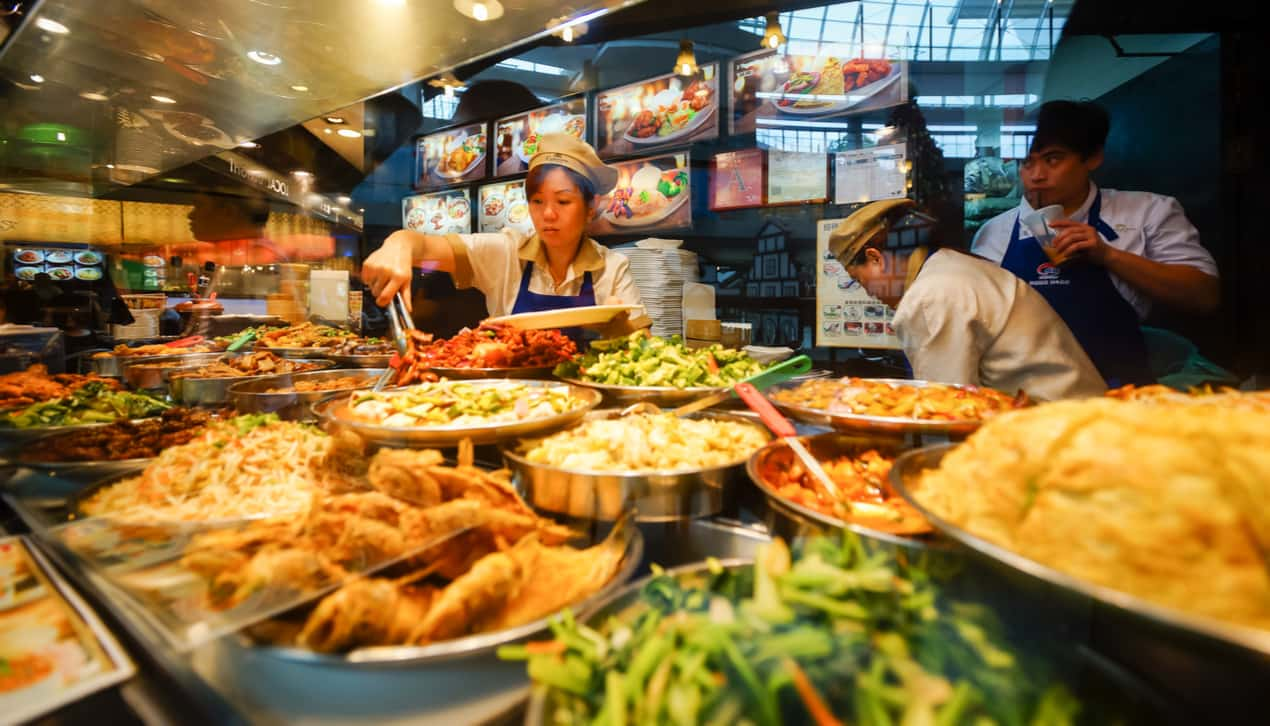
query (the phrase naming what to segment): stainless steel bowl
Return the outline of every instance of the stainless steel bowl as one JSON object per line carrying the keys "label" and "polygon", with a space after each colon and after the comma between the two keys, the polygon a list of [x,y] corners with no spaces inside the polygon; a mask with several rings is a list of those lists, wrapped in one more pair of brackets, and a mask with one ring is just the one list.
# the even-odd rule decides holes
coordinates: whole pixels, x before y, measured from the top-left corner
{"label": "stainless steel bowl", "polygon": [[[173,401],[179,404],[190,406],[216,406],[225,404],[228,400],[228,387],[236,383],[277,376],[283,374],[273,373],[264,375],[209,378],[195,378],[178,375],[170,375],[168,380],[169,394]],[[312,370],[321,370],[333,367],[334,363],[327,360],[291,359],[295,362],[313,364],[317,367]],[[190,367],[180,371],[184,373],[190,372]]]}
{"label": "stainless steel bowl", "polygon": [[191,353],[157,356],[146,356],[122,360],[122,377],[127,385],[137,390],[163,390],[168,388],[171,374],[177,370],[195,368],[209,364],[227,355],[223,352],[209,352],[205,353]]}
{"label": "stainless steel bowl", "polygon": [[[804,422],[831,427],[837,430],[856,433],[930,436],[934,435],[949,438],[964,438],[981,426],[984,420],[966,420],[942,421],[908,418],[864,415],[783,403],[773,395],[777,392],[797,387],[802,381],[773,386],[765,392],[769,400],[786,415]],[[920,380],[896,379],[867,379],[871,382],[912,386],[920,388],[930,386],[931,382]],[[977,387],[952,385],[957,388],[972,389]]]}
{"label": "stainless steel bowl", "polygon": [[602,393],[606,403],[617,404],[627,404],[639,402],[646,402],[661,406],[669,407],[682,404],[726,390],[724,387],[697,387],[693,388],[651,387],[611,385],[588,382],[577,379],[564,378],[563,380],[569,383],[594,389]]}
{"label": "stainless steel bowl", "polygon": [[113,354],[98,356],[88,358],[89,372],[105,377],[122,378],[122,367],[123,359],[118,356]]}
{"label": "stainless steel bowl", "polygon": [[[313,411],[332,433],[339,431],[351,431],[373,445],[402,448],[425,447],[452,447],[469,438],[476,445],[497,443],[506,440],[543,434],[564,428],[580,420],[600,403],[601,395],[590,388],[568,385],[568,394],[579,401],[579,405],[569,411],[553,416],[514,422],[501,422],[479,425],[412,427],[392,427],[364,422],[354,417],[348,409],[349,395],[338,394],[313,405]],[[521,380],[516,383],[532,387],[546,387],[567,385],[552,381]],[[459,381],[453,383],[471,386],[486,386],[509,382],[500,379],[481,381]]]}
{"label": "stainless steel bowl", "polygon": [[[839,533],[845,529],[863,537],[897,547],[916,549],[928,549],[935,541],[934,535],[914,536],[898,535],[880,531],[830,516],[790,500],[777,492],[764,474],[772,466],[775,459],[783,455],[794,456],[784,441],[775,440],[754,454],[747,463],[747,472],[750,479],[765,496],[767,510],[765,519],[772,534],[789,539],[805,536]],[[886,456],[898,457],[906,448],[902,439],[880,436],[855,436],[837,433],[827,433],[799,438],[816,459],[823,462],[845,456],[857,456],[873,448]]]}
{"label": "stainless steel bowl", "polygon": [[[519,486],[528,501],[537,508],[582,519],[615,520],[633,506],[640,522],[668,522],[713,515],[723,510],[728,488],[744,485],[743,467],[748,456],[716,467],[673,471],[630,473],[574,471],[533,463],[518,452],[517,447],[505,447],[503,453],[511,469],[516,473]],[[766,429],[748,418],[715,412],[701,412],[692,417],[732,421],[751,426],[770,439]],[[591,417],[610,418],[621,414],[615,410],[594,412]]]}
{"label": "stainless steel bowl", "polygon": [[254,352],[268,352],[283,358],[298,360],[321,359],[326,358],[333,348],[329,347],[278,347],[264,346],[257,344],[254,348]]}
{"label": "stainless steel bowl", "polygon": [[393,354],[348,355],[331,353],[323,357],[332,361],[340,368],[376,368],[383,369],[389,367]]}
{"label": "stainless steel bowl", "polygon": [[[275,413],[281,418],[287,420],[316,420],[312,405],[334,394],[373,386],[385,369],[360,368],[356,369],[331,369],[290,374],[283,374],[234,382],[227,389],[227,400],[239,413]],[[346,378],[358,380],[356,384],[344,388],[298,392],[293,390],[285,392],[270,392],[276,389],[292,388],[295,384],[304,382],[319,383]]]}
{"label": "stainless steel bowl", "polygon": [[551,379],[554,366],[539,366],[537,367],[502,368],[467,368],[433,367],[429,369],[438,376],[446,379],[469,380],[492,379]]}

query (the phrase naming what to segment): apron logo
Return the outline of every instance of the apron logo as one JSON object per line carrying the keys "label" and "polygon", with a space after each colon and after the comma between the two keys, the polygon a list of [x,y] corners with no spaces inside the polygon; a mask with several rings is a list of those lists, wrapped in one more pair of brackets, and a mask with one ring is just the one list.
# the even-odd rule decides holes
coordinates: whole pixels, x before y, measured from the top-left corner
{"label": "apron logo", "polygon": [[1061,270],[1049,262],[1045,262],[1037,267],[1036,272],[1039,277],[1043,279],[1055,278],[1061,275]]}

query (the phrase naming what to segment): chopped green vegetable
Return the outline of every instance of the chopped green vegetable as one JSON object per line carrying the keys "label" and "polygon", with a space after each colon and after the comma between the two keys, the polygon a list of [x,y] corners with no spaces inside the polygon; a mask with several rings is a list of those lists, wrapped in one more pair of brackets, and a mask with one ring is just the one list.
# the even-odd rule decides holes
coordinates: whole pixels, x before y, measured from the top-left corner
{"label": "chopped green vegetable", "polygon": [[73,392],[70,396],[34,404],[0,417],[0,428],[25,429],[97,423],[108,423],[123,419],[133,419],[155,416],[170,408],[170,404],[147,394],[113,391],[108,385],[92,381]]}
{"label": "chopped green vegetable", "polygon": [[718,345],[695,349],[688,349],[677,335],[669,338],[652,337],[641,331],[622,338],[593,342],[589,351],[569,362],[557,366],[554,373],[561,377],[608,385],[684,388],[707,387],[716,388],[728,386],[762,372],[763,366],[742,351],[724,348]]}

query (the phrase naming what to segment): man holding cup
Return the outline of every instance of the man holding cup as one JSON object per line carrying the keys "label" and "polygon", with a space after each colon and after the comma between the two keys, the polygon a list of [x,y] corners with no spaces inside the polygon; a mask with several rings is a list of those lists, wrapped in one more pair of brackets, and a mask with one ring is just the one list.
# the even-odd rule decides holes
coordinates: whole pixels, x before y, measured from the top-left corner
{"label": "man holding cup", "polygon": [[1103,162],[1103,150],[1110,125],[1108,112],[1092,102],[1052,101],[1042,105],[1032,146],[1019,171],[1025,194],[1018,208],[997,216],[981,227],[972,244],[972,252],[1002,265],[1041,293],[1072,331],[1110,386],[1153,383],[1140,324],[1156,302],[1184,311],[1202,313],[1215,311],[1220,297],[1217,267],[1175,198],[1150,193],[1099,189],[1089,177]]}

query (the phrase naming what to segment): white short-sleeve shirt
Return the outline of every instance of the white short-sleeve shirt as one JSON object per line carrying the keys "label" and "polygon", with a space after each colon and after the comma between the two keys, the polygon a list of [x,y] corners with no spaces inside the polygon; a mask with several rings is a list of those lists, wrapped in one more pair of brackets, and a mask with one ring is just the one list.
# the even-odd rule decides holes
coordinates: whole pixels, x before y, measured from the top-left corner
{"label": "white short-sleeve shirt", "polygon": [[898,303],[892,324],[918,379],[948,383],[981,385],[1012,394],[1022,390],[1035,399],[1050,400],[1101,395],[1105,390],[1105,382],[1069,329],[1040,294],[1014,274],[986,260],[949,250],[940,250],[929,257]]}
{"label": "white short-sleeve shirt", "polygon": [[[1187,218],[1179,202],[1173,197],[1145,192],[1102,189],[1100,217],[1116,231],[1118,240],[1104,240],[1113,247],[1159,263],[1191,266],[1213,277],[1218,277],[1218,270],[1212,255],[1201,245],[1198,232]],[[1006,254],[1015,221],[1033,210],[1025,198],[1016,210],[1007,211],[991,219],[980,228],[972,243],[971,252],[999,264]],[[1140,320],[1146,318],[1152,307],[1151,299],[1112,273],[1111,279],[1116,289],[1136,311]],[[1091,183],[1086,200],[1070,219],[1087,224],[1089,210],[1098,188]],[[1025,225],[1020,224],[1019,239],[1031,239],[1032,235]]]}
{"label": "white short-sleeve shirt", "polygon": [[[597,305],[615,298],[625,304],[642,305],[640,294],[630,274],[628,258],[589,239],[585,239],[563,282],[556,284],[549,270],[545,251],[537,238],[509,229],[496,233],[452,235],[447,237],[455,255],[455,285],[460,288],[474,287],[485,295],[488,314],[493,317],[511,314],[518,294],[527,262],[534,262],[529,285],[529,292],[547,295],[574,296],[580,294],[586,272],[590,272]],[[640,310],[630,316],[635,319]]]}

